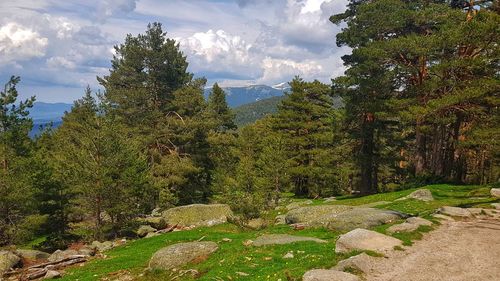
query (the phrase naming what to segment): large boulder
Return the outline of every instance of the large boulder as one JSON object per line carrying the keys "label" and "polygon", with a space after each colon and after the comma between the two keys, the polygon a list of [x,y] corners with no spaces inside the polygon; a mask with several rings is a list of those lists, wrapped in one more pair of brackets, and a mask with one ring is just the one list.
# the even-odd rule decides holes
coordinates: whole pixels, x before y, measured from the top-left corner
{"label": "large boulder", "polygon": [[360,281],[361,279],[355,275],[348,273],[340,271],[334,270],[319,269],[315,269],[306,272],[303,277],[303,281]]}
{"label": "large boulder", "polygon": [[327,241],[312,237],[295,236],[284,234],[268,234],[260,236],[253,241],[252,245],[255,246],[260,246],[273,245],[280,244],[278,245],[287,244],[298,242],[302,242],[307,241],[319,243],[326,243]]}
{"label": "large boulder", "polygon": [[429,201],[433,201],[434,199],[430,190],[426,189],[419,189],[404,197],[397,200],[409,199],[413,199],[427,202]]}
{"label": "large boulder", "polygon": [[203,261],[211,254],[218,250],[218,245],[214,242],[189,242],[187,243],[181,243],[172,245],[161,249],[154,254],[151,259],[149,265],[150,269],[170,270],[175,268],[179,268],[189,263]]}
{"label": "large boulder", "polygon": [[359,228],[351,231],[345,234],[340,236],[336,243],[335,253],[348,253],[356,250],[363,251],[367,250],[382,253],[393,250],[395,246],[401,246],[403,242],[397,239],[377,232]]}
{"label": "large boulder", "polygon": [[21,262],[21,258],[15,254],[9,251],[0,251],[0,281],[3,274],[20,263]]}
{"label": "large boulder", "polygon": [[286,208],[287,210],[291,210],[299,208],[305,206],[313,204],[313,201],[311,200],[304,200],[306,201],[301,201],[293,202],[287,205]]}
{"label": "large boulder", "polygon": [[473,216],[471,212],[468,210],[464,208],[456,207],[445,206],[440,208],[439,207],[438,211],[441,215],[442,214],[452,217],[455,217],[468,218]]}
{"label": "large boulder", "polygon": [[157,231],[158,230],[148,225],[141,225],[136,232],[139,237],[145,237],[147,234],[152,233]]}
{"label": "large boulder", "polygon": [[490,191],[491,196],[496,198],[500,198],[500,188],[492,188]]}
{"label": "large boulder", "polygon": [[50,255],[50,254],[40,251],[36,250],[24,249],[18,249],[19,250],[16,250],[17,255],[18,255],[25,259],[30,260],[34,260],[47,259]]}
{"label": "large boulder", "polygon": [[211,226],[227,222],[228,217],[232,216],[232,212],[229,206],[225,204],[214,204],[210,205],[202,204],[194,204],[172,208],[167,210],[162,213],[162,216],[166,221],[170,225],[193,226]]}
{"label": "large boulder", "polygon": [[299,223],[306,224],[310,226],[323,226],[327,225],[331,218],[345,211],[353,209],[353,206],[339,205],[320,205],[316,206],[312,206],[302,207],[289,211],[286,216],[285,219],[288,224],[292,224]]}
{"label": "large boulder", "polygon": [[354,209],[343,212],[335,216],[332,216],[328,218],[327,228],[331,230],[344,231],[351,230],[357,228],[369,228],[384,224],[391,223],[395,221],[405,217],[405,215],[401,213],[394,211],[380,209],[370,208],[354,208]]}

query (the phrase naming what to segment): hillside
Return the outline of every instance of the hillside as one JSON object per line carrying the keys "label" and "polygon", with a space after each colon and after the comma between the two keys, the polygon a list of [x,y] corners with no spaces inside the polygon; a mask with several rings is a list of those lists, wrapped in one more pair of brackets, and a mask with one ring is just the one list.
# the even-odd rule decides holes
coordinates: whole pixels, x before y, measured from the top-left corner
{"label": "hillside", "polygon": [[[288,280],[299,280],[306,271],[315,268],[331,268],[341,261],[363,251],[354,251],[343,255],[332,250],[338,247],[337,241],[344,231],[329,230],[321,228],[294,229],[293,225],[274,224],[274,216],[289,213],[292,205],[317,207],[324,206],[346,206],[366,208],[371,205],[380,210],[396,211],[413,216],[420,216],[432,222],[432,226],[421,226],[410,232],[390,233],[389,228],[404,221],[403,219],[369,228],[380,233],[400,240],[404,243],[385,255],[397,258],[406,252],[411,254],[414,243],[428,236],[427,232],[435,230],[439,231],[440,225],[454,220],[449,216],[435,215],[436,210],[443,206],[466,206],[486,209],[456,209],[467,210],[479,210],[477,217],[491,220],[495,222],[498,218],[498,214],[489,204],[499,200],[491,197],[487,186],[468,186],[433,185],[424,187],[431,192],[434,200],[425,202],[413,199],[405,199],[417,189],[378,194],[364,197],[339,197],[335,199],[321,199],[309,200],[290,198],[285,198],[277,210],[269,213],[265,218],[268,224],[264,229],[258,230],[244,229],[232,224],[225,224],[163,234],[133,241],[104,253],[106,258],[94,258],[84,265],[67,269],[62,280],[172,280],[248,280]],[[179,270],[167,271],[158,270],[144,271],[148,266],[148,261],[155,252],[166,246],[189,241],[215,241],[220,247],[211,257],[205,257],[198,262],[190,263]],[[325,243],[299,242],[288,244],[257,247],[247,244],[269,234],[285,234],[303,237],[321,238]],[[366,251],[375,264],[386,262],[378,252]],[[361,275],[365,274],[358,270],[346,270]],[[457,222],[474,219],[461,217]],[[121,276],[125,279],[115,279]],[[497,234],[494,229],[491,233]]]}
{"label": "hillside", "polygon": [[[250,85],[252,86],[238,87],[222,87],[226,94],[226,99],[229,106],[233,108],[243,105],[278,96],[282,96],[288,88],[283,86],[277,87],[273,87],[265,85]],[[208,96],[212,88],[206,88],[205,91],[205,97],[209,97]]]}
{"label": "hillside", "polygon": [[235,117],[235,123],[238,127],[255,122],[255,121],[264,117],[269,114],[276,113],[278,104],[284,99],[284,96],[278,96],[274,97],[247,104],[239,106],[234,109]]}

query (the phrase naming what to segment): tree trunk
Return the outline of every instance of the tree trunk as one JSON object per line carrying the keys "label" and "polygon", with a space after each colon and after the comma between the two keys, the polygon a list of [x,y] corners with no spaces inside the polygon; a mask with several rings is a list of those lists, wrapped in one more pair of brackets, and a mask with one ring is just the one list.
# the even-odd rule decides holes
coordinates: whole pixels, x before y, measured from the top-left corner
{"label": "tree trunk", "polygon": [[417,176],[421,176],[425,174],[427,169],[426,164],[426,145],[427,141],[425,135],[421,130],[422,123],[418,120],[416,127],[416,153],[414,161],[415,161],[415,175]]}
{"label": "tree trunk", "polygon": [[361,148],[359,160],[361,177],[360,185],[358,189],[359,193],[363,195],[376,193],[374,172],[376,172],[374,169],[374,137],[373,118],[370,113],[369,113],[365,119],[362,129],[362,133]]}

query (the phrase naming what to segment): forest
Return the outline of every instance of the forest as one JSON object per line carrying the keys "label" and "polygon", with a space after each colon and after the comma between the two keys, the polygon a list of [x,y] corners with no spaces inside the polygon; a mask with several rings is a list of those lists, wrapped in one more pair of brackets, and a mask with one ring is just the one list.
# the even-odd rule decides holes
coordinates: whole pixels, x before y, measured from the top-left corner
{"label": "forest", "polygon": [[266,210],[274,209],[283,193],[292,193],[301,198],[323,198],[344,194],[360,196],[399,190],[437,183],[498,185],[500,178],[500,5],[498,1],[474,1],[416,0],[411,1],[391,0],[364,1],[351,0],[345,13],[330,16],[331,25],[342,25],[342,31],[331,41],[353,50],[342,58],[347,70],[328,84],[296,78],[289,82],[290,89],[279,104],[277,112],[244,126],[235,126],[235,114],[227,104],[224,91],[215,83],[207,100],[203,94],[208,81],[189,72],[187,58],[180,49],[179,43],[169,37],[161,23],[151,23],[143,34],[129,35],[115,49],[108,74],[97,78],[103,90],[96,92],[82,88],[83,95],[64,116],[60,128],[46,127],[35,139],[29,136],[33,123],[28,114],[36,97],[20,101],[16,87],[23,81],[14,75],[0,92],[0,246],[22,243],[44,235],[44,249],[59,249],[73,241],[122,237],[130,234],[134,220],[154,210],[195,203],[226,203],[246,220],[257,218]]}

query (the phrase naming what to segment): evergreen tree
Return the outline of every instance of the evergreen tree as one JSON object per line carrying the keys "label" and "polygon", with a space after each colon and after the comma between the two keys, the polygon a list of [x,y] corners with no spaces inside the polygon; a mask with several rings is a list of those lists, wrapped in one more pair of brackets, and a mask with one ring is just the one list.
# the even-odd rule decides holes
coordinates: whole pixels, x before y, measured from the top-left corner
{"label": "evergreen tree", "polygon": [[21,78],[13,76],[5,85],[3,91],[0,91],[0,245],[23,241],[30,238],[38,228],[45,221],[45,217],[37,215],[36,210],[36,206],[32,196],[34,192],[30,184],[30,171],[31,173],[30,161],[33,147],[32,142],[29,137],[29,133],[32,127],[32,121],[28,116],[28,111],[32,106],[35,99],[34,97],[18,102],[18,93],[16,87]]}
{"label": "evergreen tree", "polygon": [[133,143],[123,135],[124,128],[114,120],[112,115],[106,114],[108,106],[102,102],[102,97],[98,95],[99,101],[94,98],[88,87],[83,98],[75,102],[72,110],[63,117],[63,123],[54,136],[60,145],[55,152],[59,174],[58,176],[65,185],[71,186],[78,195],[75,203],[82,207],[83,211],[87,214],[91,214],[94,220],[94,237],[98,239],[103,238],[104,217],[108,214],[110,225],[114,233],[130,219],[138,214],[151,209],[148,189],[147,166],[145,160],[138,152]]}
{"label": "evergreen tree", "polygon": [[331,192],[331,187],[335,183],[331,155],[333,147],[333,101],[331,94],[330,87],[317,81],[311,82],[305,82],[299,78],[295,78],[290,84],[291,90],[280,106],[273,126],[286,142],[288,152],[290,177],[296,195],[306,195],[312,197],[321,196]]}
{"label": "evergreen tree", "polygon": [[227,104],[226,100],[226,96],[222,88],[219,87],[217,83],[215,83],[212,88],[212,90],[208,98],[208,104],[207,108],[209,119],[213,120],[216,131],[224,131],[233,130],[237,128],[234,122],[234,114]]}

